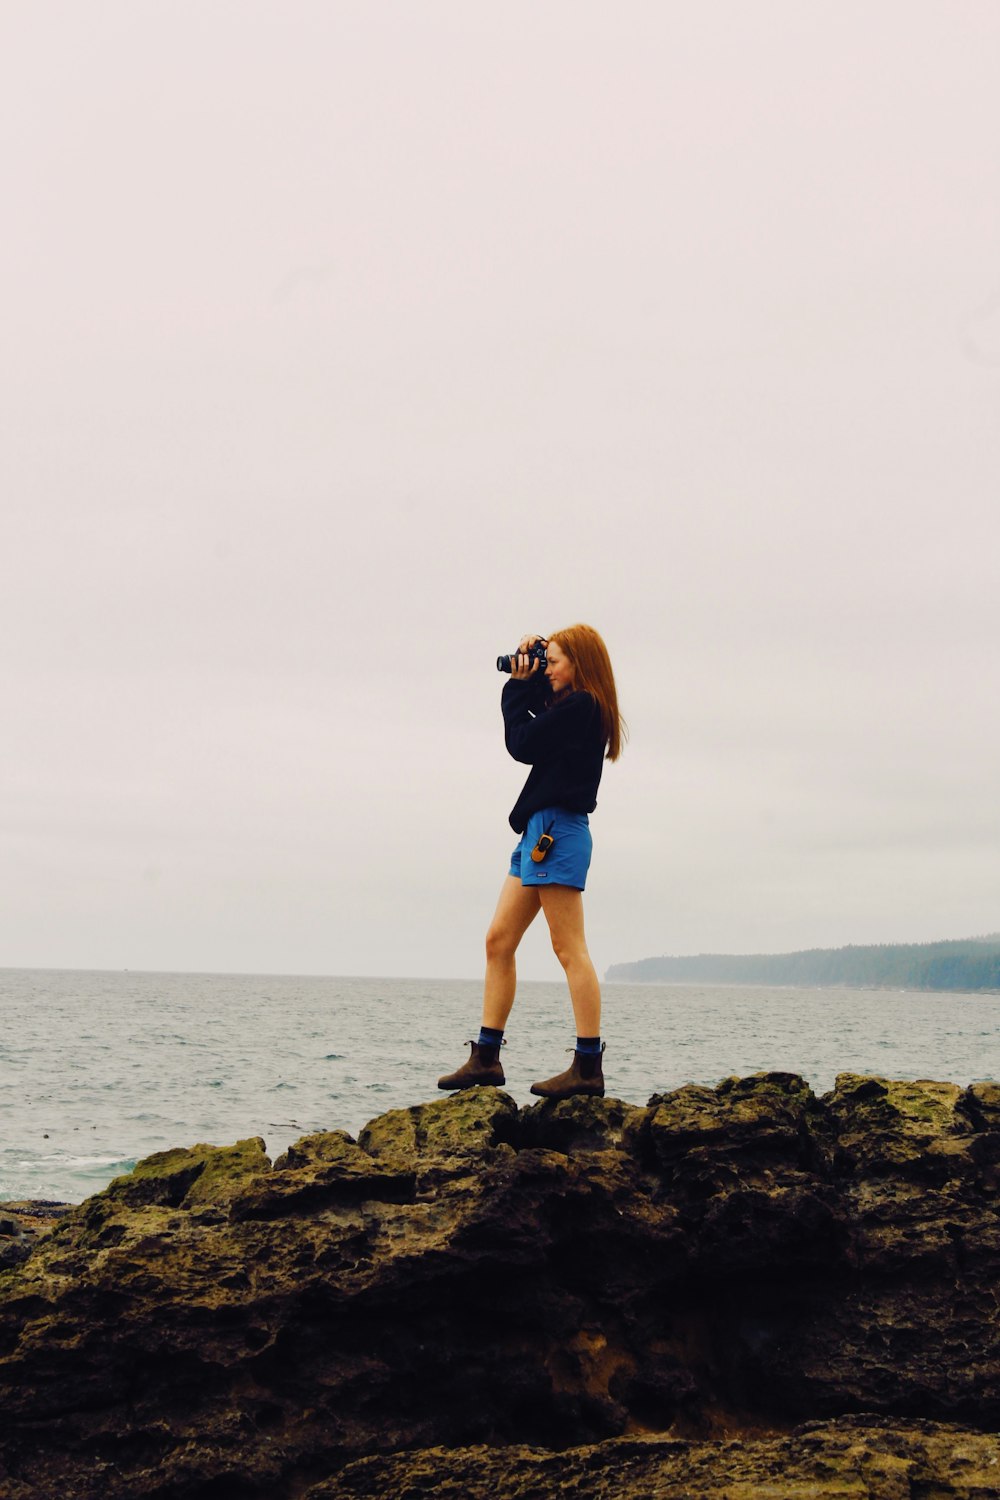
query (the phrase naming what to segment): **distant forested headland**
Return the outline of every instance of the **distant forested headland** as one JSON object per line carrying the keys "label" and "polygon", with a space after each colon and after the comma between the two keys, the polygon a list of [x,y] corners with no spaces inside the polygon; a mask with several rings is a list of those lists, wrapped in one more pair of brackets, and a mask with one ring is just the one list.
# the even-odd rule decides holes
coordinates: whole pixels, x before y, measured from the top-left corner
{"label": "distant forested headland", "polygon": [[892,944],[823,949],[768,955],[703,954],[684,956],[663,956],[612,965],[604,976],[610,981],[653,982],[676,981],[718,983],[907,988],[929,990],[974,991],[1000,991],[1000,933],[977,938],[921,944]]}

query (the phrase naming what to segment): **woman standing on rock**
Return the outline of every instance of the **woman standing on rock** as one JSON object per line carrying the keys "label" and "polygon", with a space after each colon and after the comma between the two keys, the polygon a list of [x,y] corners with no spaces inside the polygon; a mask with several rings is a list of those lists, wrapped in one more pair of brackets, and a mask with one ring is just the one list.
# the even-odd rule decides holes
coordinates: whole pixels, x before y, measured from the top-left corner
{"label": "woman standing on rock", "polygon": [[532,767],[508,821],[520,836],[486,940],[486,967],[482,1027],[465,1064],[437,1081],[441,1090],[506,1083],[499,1056],[506,1022],[514,1002],[516,983],[515,950],[540,909],[544,912],[554,950],[566,974],[578,1034],[572,1064],[564,1072],[531,1086],[531,1093],[550,1098],[604,1094],[600,1029],[601,988],[586,945],[582,896],[592,853],[588,814],[594,810],[604,759],[617,760],[624,735],[610,659],[602,637],[592,627],[578,623],[547,637],[527,634],[510,660],[511,680],[503,687],[502,704],[507,749],[515,759]]}

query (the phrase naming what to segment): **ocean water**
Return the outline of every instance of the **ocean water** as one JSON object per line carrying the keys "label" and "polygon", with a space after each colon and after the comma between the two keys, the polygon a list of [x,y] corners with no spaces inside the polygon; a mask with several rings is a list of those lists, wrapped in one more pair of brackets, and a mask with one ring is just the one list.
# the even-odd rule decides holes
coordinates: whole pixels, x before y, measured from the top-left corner
{"label": "ocean water", "polygon": [[[338,1128],[356,1134],[369,1119],[386,1110],[441,1098],[435,1079],[467,1056],[465,1039],[478,1033],[480,985],[451,980],[0,970],[0,1201],[29,1197],[78,1202],[152,1152],[202,1142],[224,1145],[246,1136],[262,1136],[272,1157],[308,1132]],[[778,1070],[801,1073],[819,1094],[831,1088],[838,1071],[967,1082],[1000,1077],[1000,997],[992,995],[694,985],[615,984],[604,985],[605,1074],[609,1093],[635,1103],[690,1081],[712,1084],[729,1075]],[[508,1090],[519,1103],[532,1103],[529,1084],[562,1068],[574,1035],[567,993],[562,983],[521,983],[504,1053]]]}

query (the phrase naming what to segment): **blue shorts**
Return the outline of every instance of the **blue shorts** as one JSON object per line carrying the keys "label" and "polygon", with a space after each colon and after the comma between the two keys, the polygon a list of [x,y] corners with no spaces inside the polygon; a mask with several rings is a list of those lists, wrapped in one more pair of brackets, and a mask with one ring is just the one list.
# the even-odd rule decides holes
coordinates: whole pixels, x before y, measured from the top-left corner
{"label": "blue shorts", "polygon": [[[526,830],[511,857],[510,875],[520,879],[523,886],[564,885],[583,891],[593,851],[588,815],[553,807],[540,810],[530,815]],[[542,862],[532,861],[530,854],[541,834],[549,831],[555,842]]]}

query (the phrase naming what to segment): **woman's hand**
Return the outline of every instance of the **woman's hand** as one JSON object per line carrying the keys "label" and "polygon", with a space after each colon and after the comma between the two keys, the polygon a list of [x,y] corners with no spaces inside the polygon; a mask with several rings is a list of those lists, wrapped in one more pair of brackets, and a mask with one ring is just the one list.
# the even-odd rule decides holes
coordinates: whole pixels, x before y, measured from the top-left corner
{"label": "woman's hand", "polygon": [[547,644],[546,638],[542,637],[535,632],[522,637],[516,655],[512,655],[511,668],[511,679],[517,681],[525,681],[537,672],[540,664],[536,657],[530,657],[528,654],[537,643]]}

